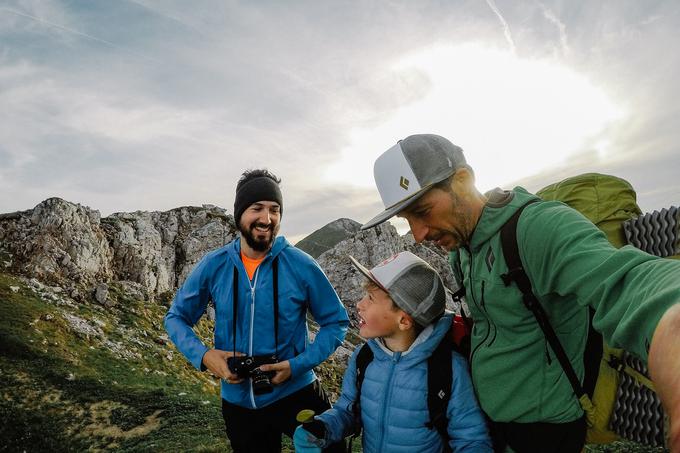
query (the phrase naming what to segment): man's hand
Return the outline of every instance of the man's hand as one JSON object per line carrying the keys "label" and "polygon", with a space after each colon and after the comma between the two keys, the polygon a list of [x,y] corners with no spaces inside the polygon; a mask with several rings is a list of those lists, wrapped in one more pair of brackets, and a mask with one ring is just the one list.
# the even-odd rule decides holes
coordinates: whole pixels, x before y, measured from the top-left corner
{"label": "man's hand", "polygon": [[290,364],[288,360],[276,363],[262,365],[258,368],[263,371],[275,371],[276,373],[272,379],[271,378],[271,383],[275,385],[281,384],[290,378],[291,374]]}
{"label": "man's hand", "polygon": [[672,453],[680,453],[680,304],[676,304],[663,315],[655,330],[649,352],[648,361],[649,370],[656,390],[670,419],[669,447]]}
{"label": "man's hand", "polygon": [[227,365],[227,358],[234,356],[241,356],[245,355],[239,352],[226,351],[214,349],[209,349],[204,355],[202,361],[206,368],[216,376],[221,378],[231,384],[236,384],[240,383],[244,380],[238,377],[230,371]]}

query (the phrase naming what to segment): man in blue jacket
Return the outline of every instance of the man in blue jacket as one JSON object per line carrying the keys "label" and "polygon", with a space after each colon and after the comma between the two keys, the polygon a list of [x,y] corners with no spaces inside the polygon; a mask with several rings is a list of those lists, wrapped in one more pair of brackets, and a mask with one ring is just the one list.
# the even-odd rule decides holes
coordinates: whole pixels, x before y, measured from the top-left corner
{"label": "man in blue jacket", "polygon": [[[323,271],[309,255],[294,247],[283,237],[277,237],[283,208],[280,179],[266,170],[251,170],[243,173],[237,185],[233,216],[241,236],[223,247],[208,253],[196,266],[178,291],[165,319],[165,326],[173,343],[197,369],[210,371],[221,378],[222,411],[228,437],[235,452],[277,452],[281,450],[281,432],[291,436],[297,424],[295,417],[299,410],[309,407],[321,413],[331,406],[312,369],[328,358],[342,342],[348,326],[348,317],[345,309]],[[202,343],[192,329],[206,310],[207,304],[213,300],[216,314],[213,350]],[[308,308],[320,327],[313,343],[309,342],[306,316]],[[326,451],[342,451],[342,445],[334,445]]]}

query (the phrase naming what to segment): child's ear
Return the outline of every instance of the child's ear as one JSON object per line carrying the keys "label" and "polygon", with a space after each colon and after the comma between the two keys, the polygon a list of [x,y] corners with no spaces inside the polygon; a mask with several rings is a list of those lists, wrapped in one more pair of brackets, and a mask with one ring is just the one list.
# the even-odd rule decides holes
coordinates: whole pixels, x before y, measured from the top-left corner
{"label": "child's ear", "polygon": [[405,312],[402,311],[402,315],[399,320],[399,324],[398,326],[400,330],[405,331],[410,329],[414,327],[415,323],[413,319],[410,315]]}

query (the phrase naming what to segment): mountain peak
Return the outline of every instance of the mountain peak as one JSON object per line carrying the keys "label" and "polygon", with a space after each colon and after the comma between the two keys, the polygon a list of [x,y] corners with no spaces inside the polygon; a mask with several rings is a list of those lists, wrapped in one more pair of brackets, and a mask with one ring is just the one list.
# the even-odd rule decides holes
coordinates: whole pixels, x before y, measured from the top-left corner
{"label": "mountain peak", "polygon": [[319,257],[323,253],[333,248],[334,246],[357,233],[362,225],[358,222],[348,218],[340,218],[327,224],[296,243],[295,245],[315,258]]}

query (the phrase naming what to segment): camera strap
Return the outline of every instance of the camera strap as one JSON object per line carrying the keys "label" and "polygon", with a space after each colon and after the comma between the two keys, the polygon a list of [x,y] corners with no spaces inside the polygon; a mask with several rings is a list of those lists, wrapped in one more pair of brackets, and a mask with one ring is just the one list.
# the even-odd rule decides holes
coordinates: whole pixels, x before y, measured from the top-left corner
{"label": "camera strap", "polygon": [[236,266],[234,266],[233,273],[233,286],[232,290],[233,296],[233,309],[232,316],[233,326],[232,330],[233,342],[233,356],[237,355],[236,354],[236,333],[237,319],[238,297],[238,270]]}
{"label": "camera strap", "polygon": [[279,315],[278,292],[278,256],[276,256],[273,261],[272,265],[273,269],[273,296],[274,318],[275,342],[275,358],[278,359],[278,319]]}
{"label": "camera strap", "polygon": [[[272,262],[273,282],[273,299],[275,342],[275,355],[274,357],[278,359],[278,325],[279,311],[278,288],[278,256],[276,256]],[[232,290],[233,298],[232,327],[233,349],[234,357],[236,352],[236,336],[237,322],[238,300],[238,270],[236,266],[234,266],[233,273],[233,286]]]}

